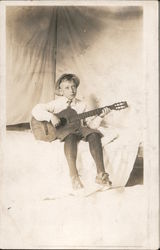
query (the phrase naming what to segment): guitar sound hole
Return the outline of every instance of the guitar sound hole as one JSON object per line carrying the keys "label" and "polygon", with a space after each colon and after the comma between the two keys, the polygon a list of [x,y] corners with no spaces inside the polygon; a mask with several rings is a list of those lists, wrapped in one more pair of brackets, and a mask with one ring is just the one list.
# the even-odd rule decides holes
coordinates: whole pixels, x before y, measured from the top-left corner
{"label": "guitar sound hole", "polygon": [[66,125],[67,121],[65,118],[60,118],[60,123],[58,127],[60,127]]}

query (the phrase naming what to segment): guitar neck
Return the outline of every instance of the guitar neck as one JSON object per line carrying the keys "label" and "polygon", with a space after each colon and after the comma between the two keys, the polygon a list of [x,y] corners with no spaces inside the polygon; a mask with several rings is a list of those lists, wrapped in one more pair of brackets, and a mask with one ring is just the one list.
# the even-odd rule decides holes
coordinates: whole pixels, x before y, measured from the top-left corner
{"label": "guitar neck", "polygon": [[93,110],[78,114],[73,117],[72,116],[72,120],[81,120],[86,118],[89,117],[97,115],[100,115],[101,114],[103,109],[107,107],[108,108],[113,109],[113,105],[109,105],[111,106],[105,106],[101,108],[98,108]]}

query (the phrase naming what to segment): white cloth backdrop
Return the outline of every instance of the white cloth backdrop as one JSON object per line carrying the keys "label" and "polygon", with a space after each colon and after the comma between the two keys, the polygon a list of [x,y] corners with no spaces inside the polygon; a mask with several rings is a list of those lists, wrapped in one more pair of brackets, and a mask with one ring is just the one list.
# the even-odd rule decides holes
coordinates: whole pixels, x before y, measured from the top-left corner
{"label": "white cloth backdrop", "polygon": [[[144,91],[143,76],[142,48],[143,42],[143,32],[142,19],[143,15],[141,7],[112,7],[62,6],[57,8],[53,7],[30,7],[7,7],[7,44],[6,48],[7,56],[7,116],[7,125],[29,122],[31,110],[36,103],[50,101],[54,96],[54,72],[57,78],[63,73],[68,72],[75,73],[80,77],[81,81],[79,89],[79,96],[89,102],[91,96],[98,99],[100,105],[104,103],[109,105],[116,101],[127,100],[132,107],[136,110],[137,114],[141,112],[143,104],[143,95]],[[56,59],[55,56],[55,46],[56,48]]]}

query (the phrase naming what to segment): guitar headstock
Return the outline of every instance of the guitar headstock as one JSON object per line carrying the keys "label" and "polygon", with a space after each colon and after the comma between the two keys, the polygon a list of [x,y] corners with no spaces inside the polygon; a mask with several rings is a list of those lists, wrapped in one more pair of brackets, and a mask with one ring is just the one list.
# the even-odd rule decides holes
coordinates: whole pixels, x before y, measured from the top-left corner
{"label": "guitar headstock", "polygon": [[120,101],[122,102],[118,102],[108,107],[111,109],[114,110],[120,110],[124,109],[128,107],[128,105],[126,101]]}

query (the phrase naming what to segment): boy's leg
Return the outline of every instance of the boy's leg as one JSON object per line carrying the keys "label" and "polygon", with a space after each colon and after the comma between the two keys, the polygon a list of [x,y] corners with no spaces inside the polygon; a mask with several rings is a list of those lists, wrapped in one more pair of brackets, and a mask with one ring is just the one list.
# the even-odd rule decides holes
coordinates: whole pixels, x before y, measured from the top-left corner
{"label": "boy's leg", "polygon": [[72,181],[72,185],[74,189],[78,189],[83,187],[83,184],[82,184],[78,175],[77,166],[76,168],[77,151],[77,147],[79,140],[78,136],[75,134],[69,134],[64,140],[64,150],[67,161],[69,166],[70,174]]}
{"label": "boy's leg", "polygon": [[87,141],[89,142],[89,146],[91,154],[95,162],[97,169],[97,174],[96,181],[101,184],[107,184],[111,185],[111,183],[109,179],[109,175],[106,173],[105,172],[104,162],[103,157],[103,151],[101,142],[101,138],[100,134],[96,133],[92,133],[87,136]]}

